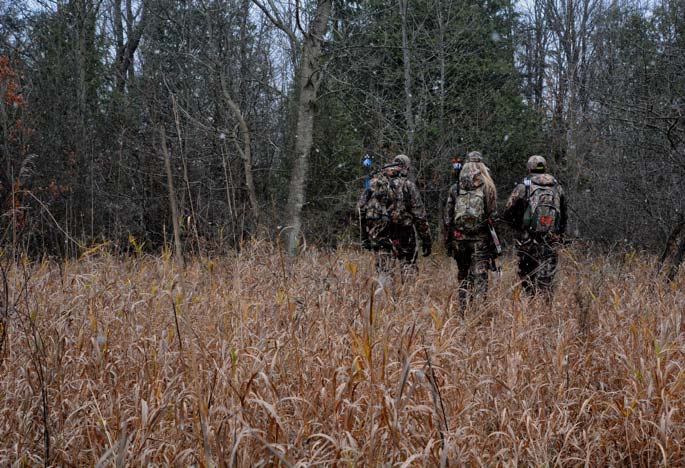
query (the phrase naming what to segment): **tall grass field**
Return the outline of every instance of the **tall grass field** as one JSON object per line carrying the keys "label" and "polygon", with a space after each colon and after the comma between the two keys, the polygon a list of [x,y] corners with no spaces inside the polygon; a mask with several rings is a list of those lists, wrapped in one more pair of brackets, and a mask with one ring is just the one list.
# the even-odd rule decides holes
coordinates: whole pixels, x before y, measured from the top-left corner
{"label": "tall grass field", "polygon": [[501,277],[492,277],[488,297],[472,305],[462,319],[458,313],[456,266],[453,260],[436,254],[419,260],[420,272],[410,281],[376,276],[372,254],[351,249],[329,252],[309,250],[291,261],[270,244],[256,242],[229,256],[188,260],[182,273],[168,256],[115,257],[101,252],[67,262],[3,262],[0,314],[2,320],[0,360],[0,466],[109,466],[539,466],[684,466],[685,458],[685,273],[670,284],[654,274],[655,259],[646,254],[620,250],[592,256],[585,248],[571,247],[562,252],[553,302],[525,296],[517,285],[516,258],[503,257]]}

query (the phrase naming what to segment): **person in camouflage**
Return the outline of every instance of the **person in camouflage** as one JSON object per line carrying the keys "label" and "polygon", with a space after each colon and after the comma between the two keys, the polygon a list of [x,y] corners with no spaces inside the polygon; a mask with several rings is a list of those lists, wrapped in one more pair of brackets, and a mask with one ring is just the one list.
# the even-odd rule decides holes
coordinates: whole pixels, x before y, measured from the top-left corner
{"label": "person in camouflage", "polygon": [[[475,297],[484,296],[488,287],[488,274],[495,252],[494,246],[488,228],[487,221],[496,217],[496,188],[479,152],[473,152],[468,155],[467,161],[462,168],[457,182],[450,189],[444,211],[445,241],[448,255],[454,258],[458,267],[459,293],[459,313],[463,314],[468,302]],[[470,212],[474,220],[465,220],[465,212]]]}
{"label": "person in camouflage", "polygon": [[[483,160],[482,153],[478,151],[470,151],[467,156],[467,163],[473,163],[478,170],[483,174],[484,180],[484,184],[487,186],[491,185],[491,189],[488,190],[493,190],[495,186],[490,173],[490,170]],[[495,201],[496,199],[496,189],[495,191]]]}
{"label": "person in camouflage", "polygon": [[545,158],[535,154],[527,160],[528,176],[516,185],[507,202],[502,218],[511,223],[518,230],[517,253],[519,258],[518,273],[526,292],[533,295],[539,291],[551,297],[552,283],[557,269],[558,259],[558,249],[565,233],[567,221],[567,209],[566,200],[562,187],[554,177],[547,172],[547,164]]}
{"label": "person in camouflage", "polygon": [[357,205],[360,221],[362,244],[364,248],[377,252],[376,267],[379,272],[389,272],[395,259],[400,261],[403,273],[416,270],[417,248],[415,230],[421,240],[424,257],[430,255],[432,243],[430,231],[424,206],[419,192],[415,184],[407,178],[410,167],[410,159],[405,155],[399,155],[394,158],[393,163],[382,168],[371,179],[368,186],[361,195]]}

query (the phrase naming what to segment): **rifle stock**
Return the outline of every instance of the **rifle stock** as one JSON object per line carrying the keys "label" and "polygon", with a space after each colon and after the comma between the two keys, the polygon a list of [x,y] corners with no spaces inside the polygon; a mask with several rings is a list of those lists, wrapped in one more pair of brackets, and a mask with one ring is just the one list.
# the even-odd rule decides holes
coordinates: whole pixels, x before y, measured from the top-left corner
{"label": "rifle stock", "polygon": [[496,254],[499,255],[502,253],[502,247],[497,234],[494,227],[494,221],[490,218],[488,218],[487,223],[489,232],[495,248]]}

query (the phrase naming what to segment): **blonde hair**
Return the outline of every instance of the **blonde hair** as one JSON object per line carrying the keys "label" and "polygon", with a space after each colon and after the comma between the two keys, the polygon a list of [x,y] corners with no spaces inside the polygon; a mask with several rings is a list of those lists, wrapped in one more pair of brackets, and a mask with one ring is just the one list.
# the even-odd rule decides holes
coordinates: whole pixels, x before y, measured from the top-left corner
{"label": "blonde hair", "polygon": [[480,171],[484,187],[483,190],[485,195],[485,199],[488,211],[492,212],[496,211],[497,190],[494,182],[490,174],[489,168],[482,162],[472,162],[470,161],[463,164],[462,171],[465,171],[471,169],[476,169]]}

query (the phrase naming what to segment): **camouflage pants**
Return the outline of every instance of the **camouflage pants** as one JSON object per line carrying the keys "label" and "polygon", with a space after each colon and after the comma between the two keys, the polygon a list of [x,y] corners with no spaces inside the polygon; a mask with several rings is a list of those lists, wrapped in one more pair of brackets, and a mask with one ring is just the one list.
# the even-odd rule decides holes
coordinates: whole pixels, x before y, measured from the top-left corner
{"label": "camouflage pants", "polygon": [[484,240],[455,240],[452,244],[452,251],[458,267],[459,293],[459,303],[461,313],[465,309],[469,301],[476,297],[484,297],[488,288],[488,271],[490,266],[492,253],[489,243]]}
{"label": "camouflage pants", "polygon": [[379,273],[383,272],[387,273],[391,271],[398,260],[399,261],[403,275],[416,272],[417,247],[414,229],[413,226],[406,226],[394,224],[387,224],[379,230],[377,234],[373,235],[372,240],[373,249],[376,251],[376,268]]}
{"label": "camouflage pants", "polygon": [[550,243],[543,240],[535,241],[532,240],[519,246],[517,254],[519,258],[518,269],[518,273],[524,288],[530,294],[535,294],[539,291],[544,293],[551,294],[553,280],[557,270],[558,256],[555,246]]}

